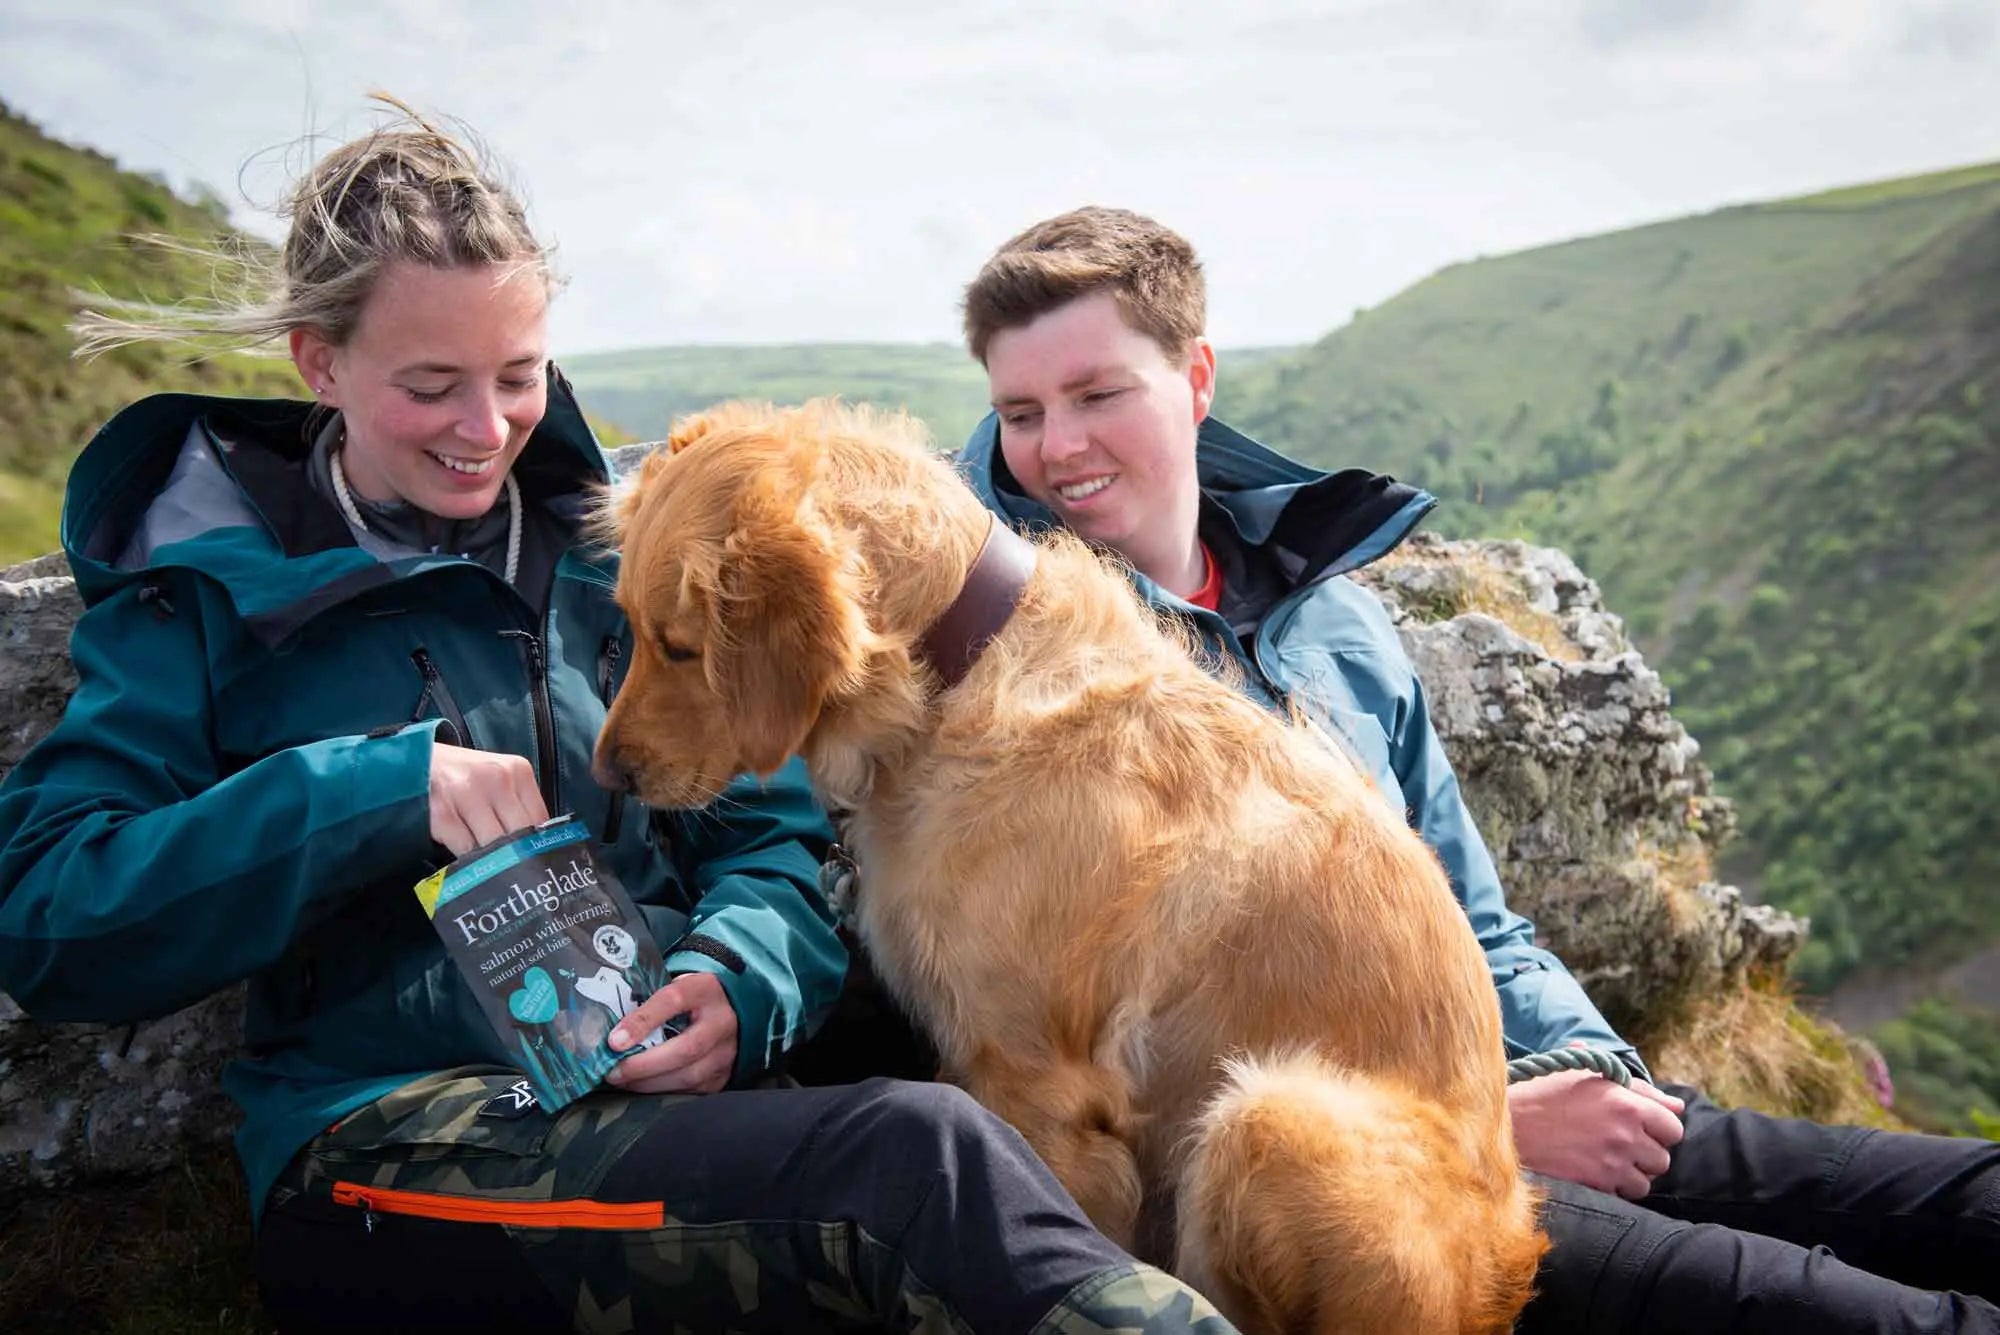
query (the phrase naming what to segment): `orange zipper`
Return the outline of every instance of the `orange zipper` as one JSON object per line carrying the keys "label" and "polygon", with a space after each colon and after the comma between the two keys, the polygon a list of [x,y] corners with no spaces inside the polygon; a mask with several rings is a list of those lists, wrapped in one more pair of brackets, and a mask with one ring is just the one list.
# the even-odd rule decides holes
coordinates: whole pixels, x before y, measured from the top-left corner
{"label": "orange zipper", "polygon": [[608,1203],[577,1199],[545,1202],[493,1200],[369,1186],[338,1181],[333,1184],[333,1200],[338,1204],[362,1208],[371,1213],[402,1215],[445,1221],[502,1224],[533,1228],[652,1229],[664,1226],[663,1202]]}

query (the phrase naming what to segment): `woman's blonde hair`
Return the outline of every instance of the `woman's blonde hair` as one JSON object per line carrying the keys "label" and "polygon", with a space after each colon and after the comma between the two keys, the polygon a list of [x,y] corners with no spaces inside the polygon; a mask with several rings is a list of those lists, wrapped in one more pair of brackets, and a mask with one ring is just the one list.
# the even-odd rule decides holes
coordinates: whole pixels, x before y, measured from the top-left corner
{"label": "woman's blonde hair", "polygon": [[391,95],[370,95],[396,113],[388,123],[329,152],[309,169],[277,212],[290,221],[287,238],[275,264],[259,246],[234,237],[204,248],[169,236],[142,239],[210,262],[217,295],[168,305],[93,296],[70,328],[78,340],[76,356],[90,356],[137,341],[177,341],[204,353],[255,348],[302,328],[314,328],[336,346],[347,342],[380,273],[399,261],[439,268],[491,264],[514,266],[554,290],[552,250],[535,239],[519,197],[501,178],[475,137],[461,125],[454,134]]}

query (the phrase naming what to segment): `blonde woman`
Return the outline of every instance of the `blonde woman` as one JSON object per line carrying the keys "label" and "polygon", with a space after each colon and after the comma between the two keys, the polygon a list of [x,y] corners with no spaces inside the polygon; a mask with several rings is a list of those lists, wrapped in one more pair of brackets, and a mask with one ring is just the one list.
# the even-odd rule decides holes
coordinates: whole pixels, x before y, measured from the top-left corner
{"label": "blonde woman", "polygon": [[[143,338],[284,344],[311,397],[297,402],[154,396],[123,410],[87,445],[69,479],[62,538],[87,608],[73,636],[80,686],[61,724],[0,787],[0,985],[38,1019],[119,1022],[163,1014],[248,978],[245,1051],[226,1079],[244,1114],[238,1142],[258,1223],[257,1271],[269,1312],[284,1329],[818,1329],[837,1311],[853,1328],[1023,1330],[1076,1320],[1157,1330],[1227,1329],[1190,1295],[1098,1237],[1015,1136],[951,1089],[889,1082],[820,1090],[776,1089],[764,1077],[834,1001],[847,963],[816,884],[829,829],[795,769],[743,781],[701,817],[651,813],[589,782],[594,738],[631,655],[648,652],[611,598],[616,554],[593,547],[580,521],[607,464],[548,353],[546,315],[555,277],[522,207],[464,140],[398,105],[394,121],[322,157],[289,200],[290,231],[270,287],[231,307],[113,308],[83,320],[86,348]],[[665,951],[672,980],[626,1017],[610,1044],[624,1050],[674,1016],[685,1031],[622,1060],[607,1088],[550,1115],[535,1103],[411,891],[426,872],[498,835],[567,811],[584,821]]]}

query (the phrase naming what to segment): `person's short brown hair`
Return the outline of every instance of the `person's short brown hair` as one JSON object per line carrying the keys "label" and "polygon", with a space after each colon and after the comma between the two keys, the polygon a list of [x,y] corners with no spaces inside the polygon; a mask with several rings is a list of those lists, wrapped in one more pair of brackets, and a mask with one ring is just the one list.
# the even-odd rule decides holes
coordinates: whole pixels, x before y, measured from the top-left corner
{"label": "person's short brown hair", "polygon": [[999,332],[1027,325],[1043,315],[1081,297],[1101,291],[1111,292],[1128,324],[1154,339],[1171,358],[1183,356],[1205,329],[1205,284],[1201,263],[1185,238],[1155,221],[1128,210],[1088,206],[1039,222],[1004,243],[967,287],[963,301],[965,334],[972,354],[984,365],[990,340]]}

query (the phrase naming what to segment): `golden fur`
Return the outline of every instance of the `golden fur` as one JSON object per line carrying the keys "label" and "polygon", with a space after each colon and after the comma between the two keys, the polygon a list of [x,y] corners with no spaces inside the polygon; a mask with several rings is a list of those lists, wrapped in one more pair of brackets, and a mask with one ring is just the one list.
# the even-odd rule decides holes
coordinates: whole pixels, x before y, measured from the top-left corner
{"label": "golden fur", "polygon": [[1172,1266],[1249,1332],[1504,1332],[1527,1299],[1543,1242],[1510,1137],[1498,1003],[1486,965],[1438,863],[1370,779],[1316,728],[1282,722],[1202,671],[1115,569],[1070,536],[1047,538],[1018,611],[954,690],[913,657],[913,644],[956,595],[992,521],[976,497],[906,422],[819,403],[785,411],[732,404],[685,423],[606,513],[625,550],[619,592],[638,646],[599,743],[598,763],[656,806],[702,805],[733,775],[803,755],[823,799],[854,811],[847,834],[863,869],[859,925],[884,980],[936,1038],[948,1076],[1019,1129],[1108,1236]]}

